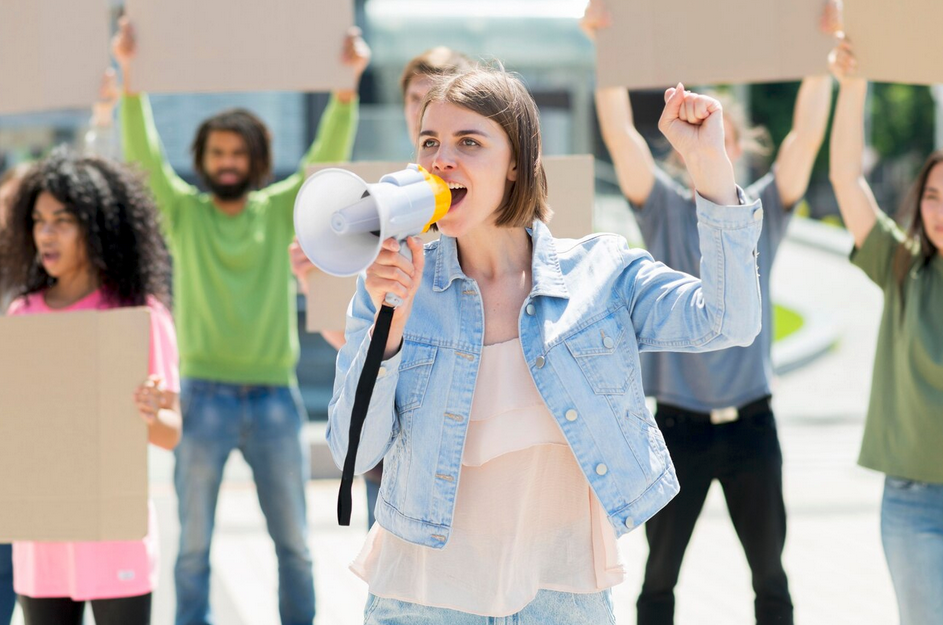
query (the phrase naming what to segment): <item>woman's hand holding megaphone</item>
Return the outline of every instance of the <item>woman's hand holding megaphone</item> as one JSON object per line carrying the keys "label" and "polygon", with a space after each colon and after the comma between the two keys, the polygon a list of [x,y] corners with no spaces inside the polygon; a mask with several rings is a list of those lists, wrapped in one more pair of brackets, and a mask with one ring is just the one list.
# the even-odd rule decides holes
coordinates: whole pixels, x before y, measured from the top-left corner
{"label": "woman's hand holding megaphone", "polygon": [[373,264],[366,269],[365,287],[375,307],[379,311],[389,292],[402,298],[402,303],[395,310],[389,336],[383,358],[385,360],[393,356],[399,351],[405,326],[411,312],[414,296],[421,282],[424,265],[423,242],[417,237],[410,237],[407,244],[412,256],[412,262],[400,253],[400,244],[392,237],[384,241],[381,250]]}

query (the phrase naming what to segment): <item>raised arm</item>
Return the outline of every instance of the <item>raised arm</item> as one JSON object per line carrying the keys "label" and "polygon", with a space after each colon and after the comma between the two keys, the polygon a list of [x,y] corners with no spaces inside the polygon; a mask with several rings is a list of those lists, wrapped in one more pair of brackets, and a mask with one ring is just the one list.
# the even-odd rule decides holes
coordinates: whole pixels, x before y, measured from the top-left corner
{"label": "raised arm", "polygon": [[104,71],[99,91],[99,97],[92,107],[92,113],[89,124],[89,128],[85,135],[82,150],[87,155],[119,160],[120,156],[120,146],[114,121],[114,110],[120,98],[120,91],[117,81],[117,75],[111,67]]}
{"label": "raised arm", "polygon": [[762,223],[762,209],[758,200],[747,206],[741,205],[731,163],[726,153],[721,105],[714,99],[685,92],[681,84],[666,92],[666,107],[658,126],[684,160],[695,186],[701,259],[699,280],[656,263],[647,254],[626,250],[623,256],[627,262],[624,273],[629,308],[641,350],[704,351],[751,344],[761,328],[761,305],[755,253]]}
{"label": "raised arm", "polygon": [[[780,146],[775,165],[777,187],[782,205],[789,210],[805,195],[815,160],[825,136],[831,105],[832,79],[827,75],[806,78],[801,84],[794,108],[792,129]],[[820,20],[819,30],[830,36],[842,36],[843,26],[843,9],[841,0],[826,0]]]}
{"label": "raised arm", "polygon": [[830,55],[830,66],[840,85],[830,143],[830,162],[829,175],[845,225],[853,235],[856,247],[861,247],[877,221],[879,208],[864,175],[863,160],[865,143],[864,120],[868,84],[866,80],[854,76],[856,63],[851,46],[844,40]]}
{"label": "raised arm", "polygon": [[[344,162],[350,159],[358,123],[358,104],[356,86],[352,89],[334,92],[320,119],[316,136],[313,143],[303,157],[295,174],[268,187],[266,191],[274,202],[281,202],[287,213],[291,214],[295,197],[306,177],[306,169],[310,164]],[[359,84],[360,77],[369,63],[371,53],[358,28],[351,28],[345,37],[342,48],[341,57],[342,62],[352,73],[354,86]]]}
{"label": "raised arm", "polygon": [[[636,207],[644,206],[655,182],[655,163],[647,143],[634,126],[634,120],[627,90],[620,87],[597,89],[595,96],[597,114],[603,139],[611,156],[621,191]],[[579,25],[590,39],[595,41],[596,31],[611,26],[611,17],[602,0],[591,0]]]}
{"label": "raised arm", "polygon": [[621,191],[630,202],[637,207],[644,206],[655,183],[655,163],[647,143],[635,127],[628,92],[621,87],[598,89],[595,95],[597,114],[603,139],[612,159]]}
{"label": "raised arm", "polygon": [[816,157],[822,144],[827,127],[831,104],[832,80],[829,75],[804,78],[801,84],[794,109],[792,129],[781,144],[775,163],[777,187],[783,207],[790,209],[805,195]]}
{"label": "raised arm", "polygon": [[178,198],[183,195],[196,194],[196,189],[180,178],[174,171],[165,157],[147,97],[134,90],[132,82],[132,65],[137,53],[133,27],[126,17],[119,22],[119,30],[112,42],[113,55],[121,70],[123,85],[123,96],[121,102],[121,134],[125,160],[129,163],[137,163],[148,174],[148,183],[163,214],[172,224]]}

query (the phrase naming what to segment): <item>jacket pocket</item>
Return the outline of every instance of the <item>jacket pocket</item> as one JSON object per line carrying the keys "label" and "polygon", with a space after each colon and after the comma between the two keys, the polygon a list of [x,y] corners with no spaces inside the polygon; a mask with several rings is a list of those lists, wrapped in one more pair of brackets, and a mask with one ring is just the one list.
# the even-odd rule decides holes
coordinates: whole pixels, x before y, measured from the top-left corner
{"label": "jacket pocket", "polygon": [[570,353],[578,364],[586,380],[595,393],[599,395],[622,395],[628,392],[635,370],[626,353],[636,351],[626,342],[635,340],[634,332],[628,332],[628,323],[620,323],[615,313],[582,329],[564,340]]}
{"label": "jacket pocket", "polygon": [[397,412],[401,414],[415,409],[421,406],[429,382],[437,351],[436,346],[405,340],[403,347],[403,355],[399,368],[399,374],[396,388],[395,399]]}
{"label": "jacket pocket", "polygon": [[632,410],[619,420],[619,425],[643,475],[650,484],[664,473],[670,458],[664,437],[654,420],[646,411],[639,412]]}

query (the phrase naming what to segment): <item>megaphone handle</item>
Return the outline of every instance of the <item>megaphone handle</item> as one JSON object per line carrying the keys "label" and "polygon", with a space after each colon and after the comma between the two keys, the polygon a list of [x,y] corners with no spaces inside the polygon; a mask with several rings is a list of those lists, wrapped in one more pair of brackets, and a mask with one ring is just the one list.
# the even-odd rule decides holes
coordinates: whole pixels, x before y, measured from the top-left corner
{"label": "megaphone handle", "polygon": [[[395,294],[391,293],[387,293],[385,297],[385,303],[394,308],[399,307],[403,302],[402,298]],[[403,239],[398,241],[400,245],[399,253],[410,262],[412,261],[412,255],[407,243],[407,239]]]}

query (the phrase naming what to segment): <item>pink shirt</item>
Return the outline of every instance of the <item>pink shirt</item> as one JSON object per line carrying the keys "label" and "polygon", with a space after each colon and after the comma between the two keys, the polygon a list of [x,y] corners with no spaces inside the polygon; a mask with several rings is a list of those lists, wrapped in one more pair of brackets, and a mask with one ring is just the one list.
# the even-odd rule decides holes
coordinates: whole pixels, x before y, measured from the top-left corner
{"label": "pink shirt", "polygon": [[[99,542],[14,542],[13,547],[14,589],[19,594],[35,598],[68,597],[76,601],[137,596],[152,592],[156,586],[159,548],[155,509],[150,503],[148,535],[141,541]],[[172,315],[156,299],[150,298],[148,304],[151,314],[149,374],[161,376],[168,390],[179,393],[178,351]],[[101,291],[96,291],[67,308],[55,310],[48,307],[41,292],[11,303],[9,315],[19,315],[106,309],[115,307],[102,299]]]}
{"label": "pink shirt", "polygon": [[483,350],[466,439],[450,540],[441,551],[403,541],[375,523],[350,570],[369,583],[371,593],[383,597],[492,617],[508,616],[522,610],[541,589],[577,593],[594,593],[621,583],[625,579],[613,528],[581,470],[563,434],[541,398],[528,371],[518,339],[489,346]]}

